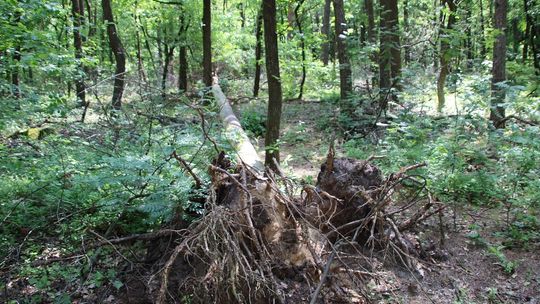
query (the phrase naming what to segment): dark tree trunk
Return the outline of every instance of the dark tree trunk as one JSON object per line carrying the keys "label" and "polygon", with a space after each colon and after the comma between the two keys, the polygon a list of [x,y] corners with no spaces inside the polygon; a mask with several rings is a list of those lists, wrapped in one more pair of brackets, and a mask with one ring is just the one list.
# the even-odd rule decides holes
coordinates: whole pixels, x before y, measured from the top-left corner
{"label": "dark tree trunk", "polygon": [[347,52],[347,32],[343,1],[344,0],[333,0],[335,17],[335,34],[337,42],[337,52],[339,64],[340,84],[340,97],[342,101],[348,103],[347,101],[352,92],[352,75],[351,68]]}
{"label": "dark tree trunk", "polygon": [[[438,98],[437,111],[441,113],[445,105],[445,95],[444,90],[447,77],[449,73],[450,47],[449,40],[449,36],[456,20],[456,15],[457,7],[454,0],[442,0],[443,7],[447,5],[449,10],[446,27],[441,29],[441,32],[443,37],[440,41],[440,69],[437,81],[437,94]],[[441,24],[441,26],[445,26]]]}
{"label": "dark tree trunk", "polygon": [[104,21],[107,23],[107,32],[109,40],[109,44],[114,56],[116,64],[114,79],[114,86],[112,100],[112,105],[114,109],[119,110],[121,107],[123,93],[124,89],[126,66],[126,58],[124,49],[117,31],[111,6],[110,0],[102,0],[103,16]]}
{"label": "dark tree trunk", "polygon": [[[409,13],[408,0],[404,0],[403,5],[403,20],[404,32],[408,32],[409,28]],[[405,63],[409,63],[411,60],[409,41],[404,42],[404,59]]]}
{"label": "dark tree trunk", "polygon": [[479,0],[480,14],[480,32],[481,56],[481,60],[485,59],[487,52],[486,48],[485,33],[485,27],[483,3],[483,0]]}
{"label": "dark tree trunk", "polygon": [[529,13],[528,0],[523,0],[524,9],[524,13],[526,20],[526,25],[524,37],[523,44],[522,62],[525,63],[527,59],[528,55],[528,49],[530,40],[531,26],[532,24],[531,19]]}
{"label": "dark tree trunk", "polygon": [[82,41],[81,32],[82,25],[82,21],[84,17],[80,0],[72,0],[73,35],[74,37],[75,59],[76,59],[78,68],[81,75],[77,75],[75,82],[76,95],[78,104],[82,107],[86,106],[85,92],[84,73],[84,69],[83,65],[81,61],[83,57]]}
{"label": "dark tree trunk", "polygon": [[164,63],[163,67],[161,83],[162,97],[165,98],[166,96],[166,92],[167,78],[168,76],[170,63],[172,59],[174,52],[174,46],[170,46],[170,48],[166,43],[165,45],[165,52]]}
{"label": "dark tree trunk", "polygon": [[303,96],[304,88],[305,83],[307,75],[306,66],[306,60],[305,39],[303,29],[299,14],[299,11],[301,7],[304,2],[304,0],[299,0],[296,7],[294,11],[295,20],[297,25],[300,36],[301,55],[302,63],[301,65],[302,69],[302,76],[300,84],[298,99],[301,100]]}
{"label": "dark tree trunk", "polygon": [[203,17],[202,21],[203,47],[203,81],[206,86],[212,86],[212,58],[211,27],[211,0],[203,0]]}
{"label": "dark tree trunk", "polygon": [[241,23],[241,27],[244,28],[245,26],[246,17],[245,16],[244,4],[243,3],[239,3],[238,6],[240,15]]}
{"label": "dark tree trunk", "polygon": [[[367,40],[372,47],[376,43],[376,39],[375,18],[373,4],[373,0],[365,0],[364,4],[367,17]],[[378,62],[377,53],[371,50],[369,54],[370,62],[370,69],[372,73],[372,83],[374,86],[377,82],[378,84],[377,70],[374,64]]]}
{"label": "dark tree trunk", "polygon": [[398,13],[397,0],[381,0],[380,15],[380,43],[379,66],[379,75],[380,95],[381,107],[385,110],[387,100],[389,96],[389,91],[393,85],[394,86],[399,89],[399,79],[401,72],[401,59],[400,42],[398,20]]}
{"label": "dark tree trunk", "polygon": [[323,37],[323,42],[321,50],[321,59],[325,67],[328,63],[329,59],[330,43],[331,39],[330,34],[330,22],[331,4],[331,0],[325,0],[325,4],[323,14],[321,33]]}
{"label": "dark tree trunk", "polygon": [[493,47],[493,62],[491,88],[491,104],[490,119],[496,128],[504,128],[505,109],[502,105],[505,99],[505,89],[499,85],[506,80],[506,34],[505,34],[507,14],[507,0],[495,0],[494,27],[497,31]]}
{"label": "dark tree trunk", "polygon": [[[11,68],[11,80],[13,96],[17,99],[21,97],[20,83],[19,76],[19,67],[21,59],[21,43],[20,38],[16,38],[16,44],[13,55],[13,60],[14,64]],[[13,25],[17,26],[21,19],[21,11],[17,10],[14,14]]]}
{"label": "dark tree trunk", "polygon": [[471,25],[472,21],[471,19],[471,15],[472,5],[469,4],[467,7],[466,14],[466,21],[468,24],[466,27],[465,48],[466,46],[466,68],[470,71],[473,67],[474,56],[473,43],[473,37]]}
{"label": "dark tree trunk", "polygon": [[268,111],[266,127],[265,145],[266,149],[265,164],[271,168],[277,169],[274,163],[274,159],[279,163],[279,150],[276,146],[279,136],[281,115],[282,103],[282,90],[281,86],[277,36],[276,19],[276,0],[263,0],[263,10],[264,28],[265,46],[266,70],[268,81],[269,100],[268,105]]}
{"label": "dark tree trunk", "polygon": [[186,33],[188,29],[190,24],[189,20],[186,21],[184,8],[182,6],[182,11],[180,19],[180,27],[179,38],[185,41],[180,41],[179,50],[179,61],[178,88],[180,92],[186,92],[188,87],[188,69],[187,52]]}
{"label": "dark tree trunk", "polygon": [[[526,36],[525,40],[529,40],[528,41],[529,46],[532,53],[533,61],[533,65],[535,68],[535,74],[540,76],[540,54],[539,56],[540,48],[540,30],[539,19],[538,14],[534,15],[531,11],[531,7],[533,8],[533,12],[536,7],[534,0],[525,0],[526,22],[529,32]],[[524,45],[524,54],[526,53]]]}
{"label": "dark tree trunk", "polygon": [[262,51],[262,34],[263,12],[262,13],[263,7],[262,6],[258,13],[257,17],[256,26],[256,36],[255,59],[255,72],[253,92],[253,96],[256,97],[258,96],[260,87],[261,67]]}
{"label": "dark tree trunk", "polygon": [[184,44],[179,47],[179,70],[178,87],[179,91],[184,92],[186,92],[188,88],[188,69],[187,52],[187,48]]}

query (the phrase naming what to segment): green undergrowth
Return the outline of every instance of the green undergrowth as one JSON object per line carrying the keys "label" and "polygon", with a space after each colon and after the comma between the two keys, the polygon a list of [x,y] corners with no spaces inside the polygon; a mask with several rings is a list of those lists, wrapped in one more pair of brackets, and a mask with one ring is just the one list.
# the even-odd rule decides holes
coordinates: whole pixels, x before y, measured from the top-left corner
{"label": "green undergrowth", "polygon": [[[92,115],[101,115],[92,123],[77,123],[80,112],[63,101],[51,106],[54,101],[49,96],[37,100],[35,107],[19,107],[19,100],[1,105],[0,123],[3,132],[0,143],[0,267],[12,271],[11,279],[21,277],[41,291],[24,300],[30,303],[54,301],[69,304],[69,287],[94,288],[103,283],[119,288],[122,283],[114,273],[117,261],[107,258],[111,249],[85,251],[83,256],[60,267],[54,264],[38,268],[30,266],[33,261],[77,252],[100,237],[110,238],[152,231],[180,216],[189,221],[202,212],[200,197],[204,197],[205,185],[200,189],[195,189],[193,179],[172,155],[174,151],[191,166],[203,183],[207,183],[206,166],[216,154],[212,144],[203,134],[197,112],[177,100],[165,105],[161,104],[153,96],[145,96],[146,100],[124,105],[124,111],[111,117],[102,115],[99,109],[92,109]],[[53,131],[34,140],[25,133],[13,134],[47,121],[44,126]],[[207,114],[206,130],[219,140],[218,128],[211,114]],[[59,292],[57,286],[65,284],[64,292]],[[98,260],[98,266],[90,264],[92,259]]]}

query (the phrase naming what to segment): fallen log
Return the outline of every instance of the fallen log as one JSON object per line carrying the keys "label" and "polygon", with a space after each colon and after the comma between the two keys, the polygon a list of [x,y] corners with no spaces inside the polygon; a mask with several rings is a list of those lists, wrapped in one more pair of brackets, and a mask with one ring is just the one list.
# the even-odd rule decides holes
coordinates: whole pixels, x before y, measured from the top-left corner
{"label": "fallen log", "polygon": [[212,87],[212,92],[216,101],[219,106],[220,110],[219,114],[223,124],[225,137],[236,152],[239,160],[246,165],[254,169],[259,174],[264,173],[264,164],[260,159],[254,147],[251,143],[248,136],[243,129],[240,122],[234,113],[228,100],[222,91],[220,85],[219,87],[217,76],[214,79],[214,83]]}

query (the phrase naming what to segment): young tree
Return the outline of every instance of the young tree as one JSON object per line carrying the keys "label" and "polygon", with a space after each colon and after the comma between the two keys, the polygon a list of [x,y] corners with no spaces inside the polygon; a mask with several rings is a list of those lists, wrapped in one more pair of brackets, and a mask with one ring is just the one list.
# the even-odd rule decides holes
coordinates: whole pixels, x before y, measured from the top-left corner
{"label": "young tree", "polygon": [[[22,42],[20,38],[15,38],[15,48],[12,56],[13,60],[13,65],[11,68],[11,77],[12,91],[15,98],[20,98],[21,94],[20,86],[19,73],[19,67],[21,59],[21,46]],[[21,21],[22,10],[21,8],[17,8],[14,14],[14,18],[12,24],[16,28]]]}
{"label": "young tree", "polygon": [[389,95],[389,91],[393,85],[399,88],[398,82],[401,75],[401,60],[400,41],[398,19],[398,9],[397,0],[380,0],[380,43],[379,66],[379,75],[380,95],[381,107],[386,108],[386,100]]}
{"label": "young tree", "polygon": [[339,64],[340,84],[340,97],[342,101],[347,100],[352,92],[352,76],[351,67],[348,56],[347,51],[347,33],[345,15],[344,11],[343,0],[333,0],[335,17],[335,34],[337,41],[337,52]]}
{"label": "young tree", "polygon": [[[449,73],[449,62],[452,50],[450,46],[451,32],[456,20],[457,7],[454,0],[442,0],[443,6],[448,6],[448,14],[447,23],[446,27],[441,29],[440,48],[439,56],[440,64],[440,68],[438,77],[437,82],[437,95],[438,99],[437,110],[439,113],[443,110],[445,103],[445,95],[444,90],[447,77]],[[440,27],[444,27],[442,23]]]}
{"label": "young tree", "polygon": [[211,0],[204,0],[203,3],[202,33],[203,35],[203,81],[206,86],[212,86],[212,45],[211,32]]}
{"label": "young tree", "polygon": [[329,60],[330,42],[331,41],[330,36],[330,22],[331,4],[332,0],[325,0],[322,23],[321,31],[323,42],[321,52],[321,59],[324,65],[326,66]]}
{"label": "young tree", "polygon": [[307,75],[306,66],[306,53],[305,40],[303,28],[301,19],[299,15],[299,11],[301,7],[305,0],[299,0],[295,9],[294,10],[294,18],[297,26],[301,41],[300,44],[301,49],[302,69],[302,77],[300,85],[298,99],[301,100],[303,96],[304,88],[305,83]]}
{"label": "young tree", "polygon": [[114,79],[114,86],[112,100],[112,105],[114,109],[119,110],[121,107],[122,98],[124,89],[126,66],[126,57],[124,49],[116,28],[112,10],[110,0],[102,0],[103,18],[107,26],[107,32],[109,40],[109,44],[114,56],[116,64]]}
{"label": "young tree", "polygon": [[280,74],[276,20],[276,0],[263,0],[263,10],[264,28],[265,48],[266,70],[268,81],[268,93],[269,95],[265,142],[266,149],[265,164],[271,168],[277,169],[274,163],[274,159],[279,163],[279,151],[276,146],[279,136],[282,105],[282,92]]}
{"label": "young tree", "polygon": [[494,24],[494,28],[496,31],[496,35],[493,47],[493,62],[491,88],[491,100],[490,119],[496,128],[504,128],[505,108],[500,104],[504,103],[505,95],[505,90],[499,85],[506,80],[506,75],[505,71],[506,67],[506,36],[505,32],[507,20],[507,0],[495,0]]}
{"label": "young tree", "polygon": [[256,28],[255,32],[256,36],[255,59],[255,72],[253,92],[253,97],[257,97],[259,93],[260,85],[262,50],[262,34],[263,12],[263,6],[262,6],[258,13],[256,23]]}
{"label": "young tree", "polygon": [[[75,57],[77,61],[78,67],[81,73],[83,72],[83,67],[81,61],[83,57],[82,38],[80,32],[82,25],[84,16],[83,15],[83,5],[82,1],[78,0],[72,0],[72,2],[73,33],[75,53]],[[85,93],[85,85],[83,76],[78,76],[75,82],[77,100],[80,106],[86,106]]]}

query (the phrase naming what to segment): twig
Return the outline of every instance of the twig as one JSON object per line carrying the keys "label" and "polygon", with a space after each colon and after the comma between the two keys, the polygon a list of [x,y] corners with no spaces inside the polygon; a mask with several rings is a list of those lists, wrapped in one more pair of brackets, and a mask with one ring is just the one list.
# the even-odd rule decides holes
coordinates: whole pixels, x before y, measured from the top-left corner
{"label": "twig", "polygon": [[194,173],[192,169],[186,161],[175,152],[177,151],[173,151],[171,154],[172,158],[173,157],[185,168],[195,181],[196,185],[195,185],[197,189],[200,189],[202,185],[202,182],[200,178]]}

